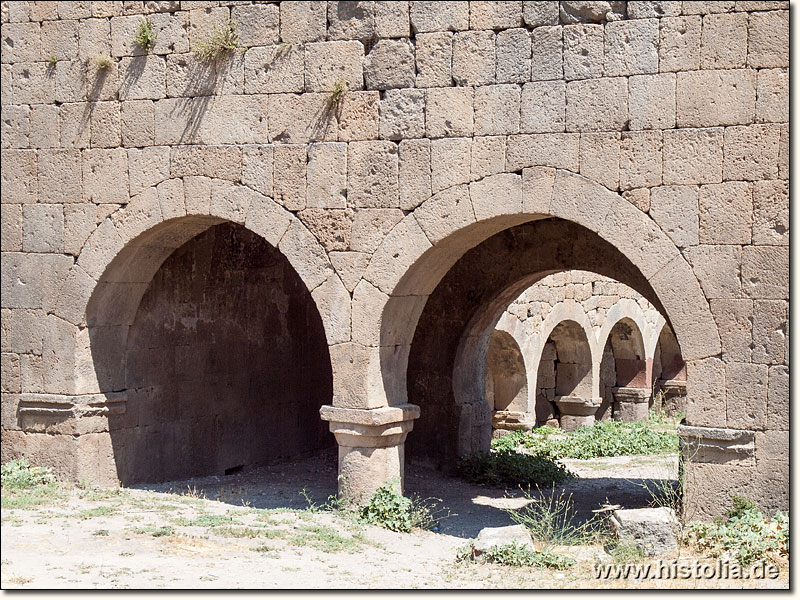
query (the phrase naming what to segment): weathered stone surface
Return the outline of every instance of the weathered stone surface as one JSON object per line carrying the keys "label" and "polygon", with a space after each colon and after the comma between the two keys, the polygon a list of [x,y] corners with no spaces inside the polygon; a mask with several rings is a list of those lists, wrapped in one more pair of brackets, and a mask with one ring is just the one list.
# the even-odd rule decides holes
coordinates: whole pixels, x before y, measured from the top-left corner
{"label": "weathered stone surface", "polygon": [[280,34],[282,42],[293,43],[311,42],[325,39],[327,23],[327,2],[303,1],[279,3],[280,15]]}
{"label": "weathered stone surface", "polygon": [[490,31],[470,31],[455,33],[453,41],[452,77],[457,86],[473,86],[488,85],[495,82],[496,63],[495,46],[495,34]]}
{"label": "weathered stone surface", "polygon": [[731,362],[726,365],[727,407],[727,419],[728,427],[739,429],[749,429],[762,430],[766,424],[767,383],[768,373],[768,366]]}
{"label": "weathered stone surface", "polygon": [[364,47],[359,41],[337,41],[335,42],[320,42],[310,43],[305,46],[305,90],[316,92],[331,92],[337,84],[343,83],[348,90],[359,90],[364,88]]}
{"label": "weathered stone surface", "polygon": [[788,70],[782,69],[764,69],[759,71],[757,89],[756,122],[788,122],[789,116],[789,79]]}
{"label": "weathered stone surface", "polygon": [[533,1],[525,0],[523,3],[523,17],[525,24],[529,27],[538,27],[544,25],[558,25],[559,21],[559,2],[551,1]]}
{"label": "weathered stone surface", "polygon": [[409,37],[410,31],[409,8],[407,2],[377,2],[375,6],[375,27],[377,36],[381,38],[405,38]]}
{"label": "weathered stone surface", "polygon": [[348,200],[354,203],[355,207],[372,208],[391,208],[399,206],[398,172],[398,147],[396,143],[387,141],[372,141],[368,142],[355,142],[350,145],[348,159],[348,177],[349,181]]}
{"label": "weathered stone surface", "polygon": [[564,132],[566,125],[566,84],[561,81],[544,81],[527,83],[523,86],[521,97],[520,132],[525,133],[537,133]]}
{"label": "weathered stone surface", "polygon": [[471,156],[471,140],[467,138],[445,138],[431,141],[431,191],[435,194],[440,191],[451,186],[469,182],[470,178]]}
{"label": "weathered stone surface", "polygon": [[[604,48],[604,28],[600,25],[581,25],[566,26],[563,29],[563,39],[564,59],[563,70],[564,78],[568,80],[592,78],[603,76]],[[534,55],[536,49],[534,45]]]}
{"label": "weathered stone surface", "polygon": [[[2,203],[25,204],[37,202],[39,190],[38,180],[37,155],[36,151],[20,150],[8,150],[4,149],[0,155],[1,166],[0,171]],[[79,153],[67,154],[63,151],[44,151],[40,155],[44,172],[42,176],[44,199],[57,199],[64,191],[61,182],[68,181],[72,186],[71,192],[68,196],[80,195],[80,178]]]}
{"label": "weathered stone surface", "polygon": [[744,182],[728,182],[723,184],[705,185],[700,188],[699,198],[700,242],[711,244],[745,244],[750,243],[753,211],[751,185]]}
{"label": "weathered stone surface", "polygon": [[387,90],[385,89],[414,87],[416,76],[413,49],[410,43],[404,40],[381,40],[371,48],[364,60],[364,76],[366,89]]}
{"label": "weathered stone surface", "polygon": [[628,99],[627,80],[623,78],[602,78],[568,82],[566,86],[567,109],[566,114],[566,125],[567,131],[586,131],[621,130],[628,121]]}
{"label": "weathered stone surface", "polygon": [[748,27],[748,48],[747,67],[754,68],[788,67],[789,61],[789,40],[788,35],[789,29],[788,25],[789,15],[788,11],[771,11],[769,12],[755,12],[750,15]]}
{"label": "weathered stone surface", "polygon": [[559,3],[560,7],[560,18],[563,23],[570,23],[615,21],[625,17],[625,7],[623,3],[619,2],[587,1],[565,1]]}
{"label": "weathered stone surface", "polygon": [[[379,103],[380,97],[378,92],[352,92],[346,94],[335,112],[338,119],[338,141],[360,141],[377,139],[379,134]],[[322,123],[317,123],[317,130],[321,129]],[[335,124],[332,120],[331,124]]]}
{"label": "weathered stone surface", "polygon": [[[531,64],[530,77],[531,81],[561,79],[565,72],[563,53],[564,44],[562,27],[552,26],[538,27],[531,33]],[[579,70],[573,65],[573,72]]]}
{"label": "weathered stone surface", "polygon": [[319,241],[327,251],[341,251],[350,248],[352,217],[352,210],[337,209],[327,210],[320,208],[307,208],[299,212],[298,216],[308,229]]}
{"label": "weathered stone surface", "polygon": [[273,148],[274,163],[274,200],[291,211],[301,210],[306,207],[306,147],[301,145],[278,145]]}
{"label": "weathered stone surface", "polygon": [[247,93],[279,93],[302,92],[306,85],[303,72],[304,56],[302,51],[293,45],[269,45],[261,47],[250,48],[245,54],[244,71],[244,88]]}
{"label": "weathered stone surface", "polygon": [[496,38],[496,79],[498,83],[524,83],[530,79],[531,67],[531,33],[525,28],[515,28],[498,32]]}
{"label": "weathered stone surface", "polygon": [[696,361],[688,361],[687,366],[687,380],[692,381],[692,393],[688,396],[687,409],[687,424],[697,426],[715,426],[727,421],[725,363],[715,357]]}
{"label": "weathered stone surface", "polygon": [[[506,138],[502,136],[473,137],[471,153],[471,179],[474,180],[502,172],[505,168],[506,148]],[[401,147],[401,157],[402,155],[402,145]]]}
{"label": "weathered stone surface", "polygon": [[620,144],[619,133],[582,133],[580,139],[580,173],[612,190],[619,189],[620,163]]}
{"label": "weathered stone surface", "polygon": [[657,187],[650,190],[650,214],[657,223],[678,247],[696,246],[699,242],[700,222],[698,216],[698,187],[688,185],[686,186],[671,186]]}
{"label": "weathered stone surface", "polygon": [[747,57],[747,48],[738,41],[747,37],[747,30],[748,16],[743,13],[732,13],[728,14],[710,14],[703,17],[703,27],[701,53],[701,66],[705,69],[725,69],[744,68]]}
{"label": "weathered stone surface", "polygon": [[347,145],[343,143],[317,143],[309,145],[307,154],[308,162],[306,166],[307,181],[306,196],[306,207],[311,208],[346,208],[347,202],[346,194],[347,186]]}
{"label": "weathered stone surface", "polygon": [[[400,208],[404,210],[412,210],[431,196],[431,172],[430,141],[426,139],[419,140],[402,140],[399,145],[399,174]],[[475,155],[473,150],[473,160]]]}
{"label": "weathered stone surface", "polygon": [[659,63],[659,71],[664,72],[672,72],[686,70],[694,70],[700,68],[702,19],[698,16],[684,16],[680,17],[667,17],[660,20]]}
{"label": "weathered stone surface", "polygon": [[677,75],[676,99],[677,107],[677,123],[679,127],[708,127],[734,125],[750,123],[754,120],[756,92],[756,81],[754,72],[746,70],[710,70],[705,71],[682,72]]}
{"label": "weathered stone surface", "polygon": [[61,252],[63,247],[62,238],[63,206],[59,204],[39,204],[35,205],[23,205],[23,216],[22,229],[23,233],[22,248],[23,252]]}
{"label": "weathered stone surface", "polygon": [[269,43],[277,43],[279,39],[279,6],[268,4],[253,4],[255,5],[234,6],[231,10],[231,19],[237,23],[238,27],[237,32],[240,43],[247,47]]}
{"label": "weathered stone surface", "polygon": [[753,243],[759,245],[789,245],[789,193],[788,182],[780,180],[771,180],[769,181],[758,181],[753,184],[753,224],[752,235]]}
{"label": "weathered stone surface", "polygon": [[506,166],[506,171],[517,171],[523,167],[543,166],[564,169],[575,172],[579,171],[579,158],[580,136],[576,134],[533,134],[529,135],[517,135],[508,137],[507,145]]}
{"label": "weathered stone surface", "polygon": [[674,127],[676,118],[675,90],[676,79],[674,74],[665,73],[657,75],[644,75],[629,77],[629,105],[630,121],[629,126],[631,130],[646,129],[670,129]]}
{"label": "weathered stone surface", "polygon": [[479,557],[494,547],[514,544],[528,549],[532,551],[535,550],[530,533],[524,525],[512,525],[514,526],[496,527],[488,527],[481,529],[473,543],[473,555]]}
{"label": "weathered stone surface", "polygon": [[375,35],[375,2],[370,1],[352,2],[329,1],[328,12],[328,39],[372,39]]}
{"label": "weathered stone surface", "polygon": [[500,135],[518,133],[520,117],[520,87],[512,84],[501,84],[478,88],[475,93],[474,100],[474,135]]}
{"label": "weathered stone surface", "polygon": [[786,302],[781,300],[757,300],[754,302],[752,328],[753,332],[752,357],[752,362],[763,364],[780,364],[784,362],[784,350],[788,333],[788,307]]}
{"label": "weathered stone surface", "polygon": [[725,159],[724,177],[728,180],[747,180],[751,181],[776,178],[778,174],[777,160],[780,140],[780,131],[777,126],[767,125],[754,125],[746,127],[730,127],[725,129],[724,143]]}
{"label": "weathered stone surface", "polygon": [[425,2],[413,2],[410,6],[410,19],[412,30],[416,33],[422,33],[436,31],[461,31],[469,28],[469,5],[462,2],[448,1],[441,1],[433,2],[427,1]]}
{"label": "weathered stone surface", "polygon": [[659,41],[659,24],[657,19],[638,19],[609,23],[605,28],[605,47],[604,74],[608,76],[623,76],[650,73],[657,73],[659,69],[658,49]]}
{"label": "weathered stone surface", "polygon": [[380,138],[398,140],[412,138],[423,138],[425,131],[425,90],[408,89],[398,90],[390,89],[385,92],[380,103]]}
{"label": "weathered stone surface", "polygon": [[741,284],[739,276],[739,266],[741,262],[741,247],[732,245],[700,245],[686,249],[685,255],[697,277],[707,298],[738,298],[741,293]]}
{"label": "weathered stone surface", "polygon": [[769,387],[768,396],[767,428],[773,430],[789,430],[789,400],[790,396],[789,381],[789,371],[787,366],[774,366],[769,368],[768,383]]}
{"label": "weathered stone surface", "polygon": [[460,87],[458,88],[432,88],[427,90],[425,111],[426,131],[427,135],[431,138],[468,136],[472,135],[474,129],[473,106],[473,89],[469,87]]}
{"label": "weathered stone surface", "polygon": [[723,350],[722,357],[724,361],[751,362],[751,353],[753,322],[753,301],[745,299],[711,299],[710,306],[720,334]]}
{"label": "weathered stone surface", "polygon": [[416,86],[421,88],[430,87],[449,87],[452,83],[451,71],[453,34],[446,32],[418,34],[416,40]]}
{"label": "weathered stone surface", "polygon": [[663,180],[665,184],[687,184],[720,183],[723,177],[723,131],[719,127],[710,129],[680,129],[669,131],[664,131],[663,136],[664,143],[663,150]]}
{"label": "weathered stone surface", "polygon": [[747,246],[743,248],[742,263],[742,278],[743,290],[746,296],[751,298],[782,299],[788,298],[788,247],[782,246]]}
{"label": "weathered stone surface", "polygon": [[612,526],[621,542],[634,545],[644,552],[646,556],[656,556],[674,553],[677,549],[676,533],[680,525],[672,510],[664,507],[654,508],[615,510],[611,519]]}
{"label": "weathered stone surface", "polygon": [[402,211],[397,209],[370,209],[357,209],[354,218],[351,246],[352,250],[365,253],[371,253],[375,251],[386,236],[403,217]]}

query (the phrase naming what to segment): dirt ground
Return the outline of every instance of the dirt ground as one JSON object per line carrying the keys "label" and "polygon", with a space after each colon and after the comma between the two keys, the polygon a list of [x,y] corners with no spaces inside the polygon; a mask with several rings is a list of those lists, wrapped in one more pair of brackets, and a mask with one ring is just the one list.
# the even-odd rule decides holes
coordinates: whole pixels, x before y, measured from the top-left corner
{"label": "dirt ground", "polygon": [[[456,561],[457,554],[483,527],[513,524],[505,509],[517,508],[528,502],[521,490],[506,490],[470,484],[425,468],[408,466],[406,493],[423,498],[435,498],[450,516],[441,519],[439,531],[399,533],[357,523],[353,519],[321,510],[309,510],[309,501],[320,506],[336,491],[336,455],[327,455],[222,477],[208,477],[121,490],[69,489],[55,500],[30,509],[2,509],[2,567],[0,577],[3,588],[127,588],[218,589],[241,588],[367,588],[376,589],[559,588],[788,587],[788,564],[776,580],[683,580],[597,579],[594,565],[611,561],[601,546],[564,548],[558,551],[576,558],[578,564],[564,572]],[[578,514],[584,519],[602,503],[619,504],[627,508],[646,507],[651,498],[642,483],[676,478],[677,457],[628,457],[564,461],[579,478],[554,491],[572,495]],[[683,562],[696,559],[683,555]]]}

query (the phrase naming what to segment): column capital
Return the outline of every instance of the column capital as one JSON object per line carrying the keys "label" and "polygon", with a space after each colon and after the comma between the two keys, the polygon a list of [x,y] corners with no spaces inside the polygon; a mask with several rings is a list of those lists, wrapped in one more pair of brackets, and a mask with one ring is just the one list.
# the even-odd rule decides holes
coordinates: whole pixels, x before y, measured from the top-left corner
{"label": "column capital", "polygon": [[340,447],[373,448],[393,446],[403,444],[408,433],[413,427],[413,421],[421,416],[419,406],[411,404],[404,404],[393,407],[385,407],[373,409],[364,409],[344,408],[327,405],[322,406],[320,410],[321,419],[329,422],[330,431],[334,434]]}

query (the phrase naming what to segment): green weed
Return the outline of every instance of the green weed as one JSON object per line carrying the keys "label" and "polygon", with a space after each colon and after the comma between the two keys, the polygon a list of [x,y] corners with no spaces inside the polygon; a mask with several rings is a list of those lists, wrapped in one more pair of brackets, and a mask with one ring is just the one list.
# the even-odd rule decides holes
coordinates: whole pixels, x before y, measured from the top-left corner
{"label": "green weed", "polygon": [[140,22],[134,35],[134,42],[141,48],[146,51],[151,50],[155,44],[156,35],[149,20],[143,18]]}
{"label": "green weed", "polygon": [[494,486],[501,485],[520,485],[545,486],[558,485],[571,479],[575,476],[562,464],[545,454],[521,454],[513,450],[504,449],[487,453],[480,452],[461,458],[456,465],[461,476],[467,480],[476,483],[481,483]]}
{"label": "green weed", "polygon": [[229,19],[213,26],[213,31],[209,38],[197,44],[194,51],[197,58],[204,61],[214,60],[223,55],[231,53],[242,48],[237,31],[238,27],[236,21]]}

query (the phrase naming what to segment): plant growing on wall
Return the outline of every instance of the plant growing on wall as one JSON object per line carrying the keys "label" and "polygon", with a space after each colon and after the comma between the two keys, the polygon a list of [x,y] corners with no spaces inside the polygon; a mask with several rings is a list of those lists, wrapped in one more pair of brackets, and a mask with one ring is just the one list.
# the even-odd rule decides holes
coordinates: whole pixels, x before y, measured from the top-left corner
{"label": "plant growing on wall", "polygon": [[155,44],[156,36],[151,23],[146,19],[143,18],[138,26],[134,36],[134,42],[141,48],[146,51],[151,50]]}
{"label": "plant growing on wall", "polygon": [[105,55],[98,55],[93,58],[93,62],[97,70],[104,70],[109,68],[113,65],[113,60],[109,56]]}
{"label": "plant growing on wall", "polygon": [[229,19],[213,26],[213,32],[207,39],[197,43],[194,52],[199,59],[205,61],[213,60],[225,54],[231,53],[237,50],[243,49],[238,37],[237,24],[234,20]]}
{"label": "plant growing on wall", "polygon": [[348,90],[347,82],[340,77],[333,85],[330,92],[328,94],[327,101],[330,107],[334,108],[338,106]]}

